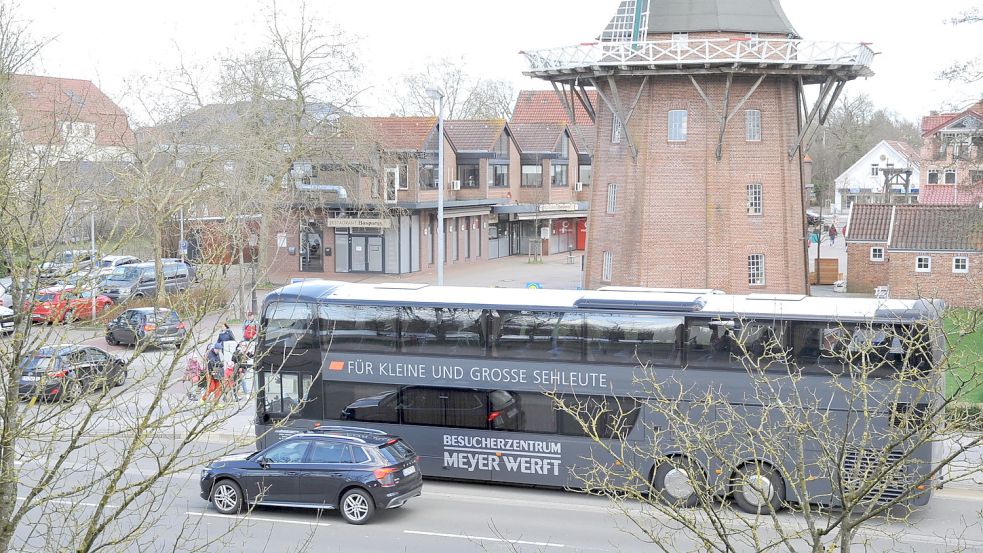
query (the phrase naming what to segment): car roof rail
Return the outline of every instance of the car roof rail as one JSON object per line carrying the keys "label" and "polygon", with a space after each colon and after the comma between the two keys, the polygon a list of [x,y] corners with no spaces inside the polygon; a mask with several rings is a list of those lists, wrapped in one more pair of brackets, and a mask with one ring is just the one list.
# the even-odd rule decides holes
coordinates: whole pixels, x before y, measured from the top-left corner
{"label": "car roof rail", "polygon": [[378,429],[361,427],[357,427],[334,425],[321,425],[316,423],[309,431],[318,432],[345,432],[380,435],[386,435],[389,433]]}

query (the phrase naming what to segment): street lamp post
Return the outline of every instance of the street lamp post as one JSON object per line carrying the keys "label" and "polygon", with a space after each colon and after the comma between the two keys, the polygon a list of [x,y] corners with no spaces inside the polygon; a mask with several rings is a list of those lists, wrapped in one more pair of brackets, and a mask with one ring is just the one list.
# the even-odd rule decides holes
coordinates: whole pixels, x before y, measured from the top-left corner
{"label": "street lamp post", "polygon": [[438,192],[437,203],[437,239],[438,243],[437,254],[437,285],[443,285],[444,259],[445,254],[444,233],[444,157],[443,152],[444,148],[443,141],[443,104],[444,96],[438,89],[427,89],[426,93],[431,99],[439,102],[437,138],[438,142],[438,167],[437,188]]}
{"label": "street lamp post", "polygon": [[250,247],[251,255],[251,312],[256,313],[257,309],[257,293],[256,289],[257,285],[256,278],[256,270],[258,250],[258,234],[254,233],[250,233],[248,241]]}
{"label": "street lamp post", "polygon": [[100,261],[96,253],[95,226],[95,217],[94,211],[90,213],[90,229],[91,249],[93,258],[92,263],[96,270],[94,271],[90,271],[91,291],[91,316],[93,322],[96,318],[97,304],[96,298],[97,296],[97,282],[93,275],[98,275]]}

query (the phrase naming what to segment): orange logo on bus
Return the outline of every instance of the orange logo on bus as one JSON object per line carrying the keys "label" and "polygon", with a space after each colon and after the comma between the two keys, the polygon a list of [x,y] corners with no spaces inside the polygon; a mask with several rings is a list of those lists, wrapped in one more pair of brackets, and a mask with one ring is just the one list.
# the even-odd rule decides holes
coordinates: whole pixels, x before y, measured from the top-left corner
{"label": "orange logo on bus", "polygon": [[331,361],[328,368],[333,371],[340,371],[344,370],[344,362],[342,361]]}

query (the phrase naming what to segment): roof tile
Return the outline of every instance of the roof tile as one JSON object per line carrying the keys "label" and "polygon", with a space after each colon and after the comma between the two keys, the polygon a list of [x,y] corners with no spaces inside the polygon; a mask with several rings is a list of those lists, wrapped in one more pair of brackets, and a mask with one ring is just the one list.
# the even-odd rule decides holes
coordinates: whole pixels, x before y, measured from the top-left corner
{"label": "roof tile", "polygon": [[446,134],[458,152],[488,152],[493,150],[505,126],[505,119],[493,119],[489,120],[445,120]]}
{"label": "roof tile", "polygon": [[521,152],[526,153],[549,153],[555,151],[559,137],[566,125],[562,123],[527,123],[523,124],[509,124]]}
{"label": "roof tile", "polygon": [[[591,119],[579,101],[575,97],[573,102],[575,121],[570,119],[560,99],[554,90],[525,90],[519,92],[513,113],[509,123],[564,123],[582,125],[592,125]],[[587,94],[591,104],[596,108],[598,99],[596,90],[588,90]]]}
{"label": "roof tile", "polygon": [[925,251],[983,251],[983,209],[978,207],[952,206],[898,205],[896,211],[890,249]]}
{"label": "roof tile", "polygon": [[847,238],[851,241],[879,241],[886,242],[888,238],[892,205],[886,204],[859,204],[853,206],[850,217]]}

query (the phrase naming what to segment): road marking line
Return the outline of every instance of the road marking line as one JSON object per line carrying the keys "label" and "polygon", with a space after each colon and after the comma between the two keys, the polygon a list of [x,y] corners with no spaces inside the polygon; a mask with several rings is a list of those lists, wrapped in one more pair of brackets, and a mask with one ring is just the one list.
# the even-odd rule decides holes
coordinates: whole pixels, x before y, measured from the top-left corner
{"label": "road marking line", "polygon": [[[79,502],[67,500],[60,500],[42,499],[39,503],[50,503],[66,505],[78,505],[95,508],[101,506],[96,503]],[[111,504],[107,504],[102,507],[109,508],[118,508],[118,505]],[[18,496],[17,500],[24,501],[28,498]]]}
{"label": "road marking line", "polygon": [[403,533],[421,535],[464,539],[480,541],[501,542],[513,544],[528,545],[547,547],[562,548],[566,545],[556,543],[546,542],[539,542],[490,537],[471,536],[467,535],[432,532],[422,531],[404,530]]}
{"label": "road marking line", "polygon": [[312,522],[298,521],[282,519],[262,517],[250,516],[237,517],[229,515],[224,515],[215,513],[195,512],[185,512],[185,515],[192,515],[204,517],[208,517],[230,519],[241,519],[247,521],[254,521],[291,524],[309,526],[315,526],[328,527],[332,523],[318,522]]}

